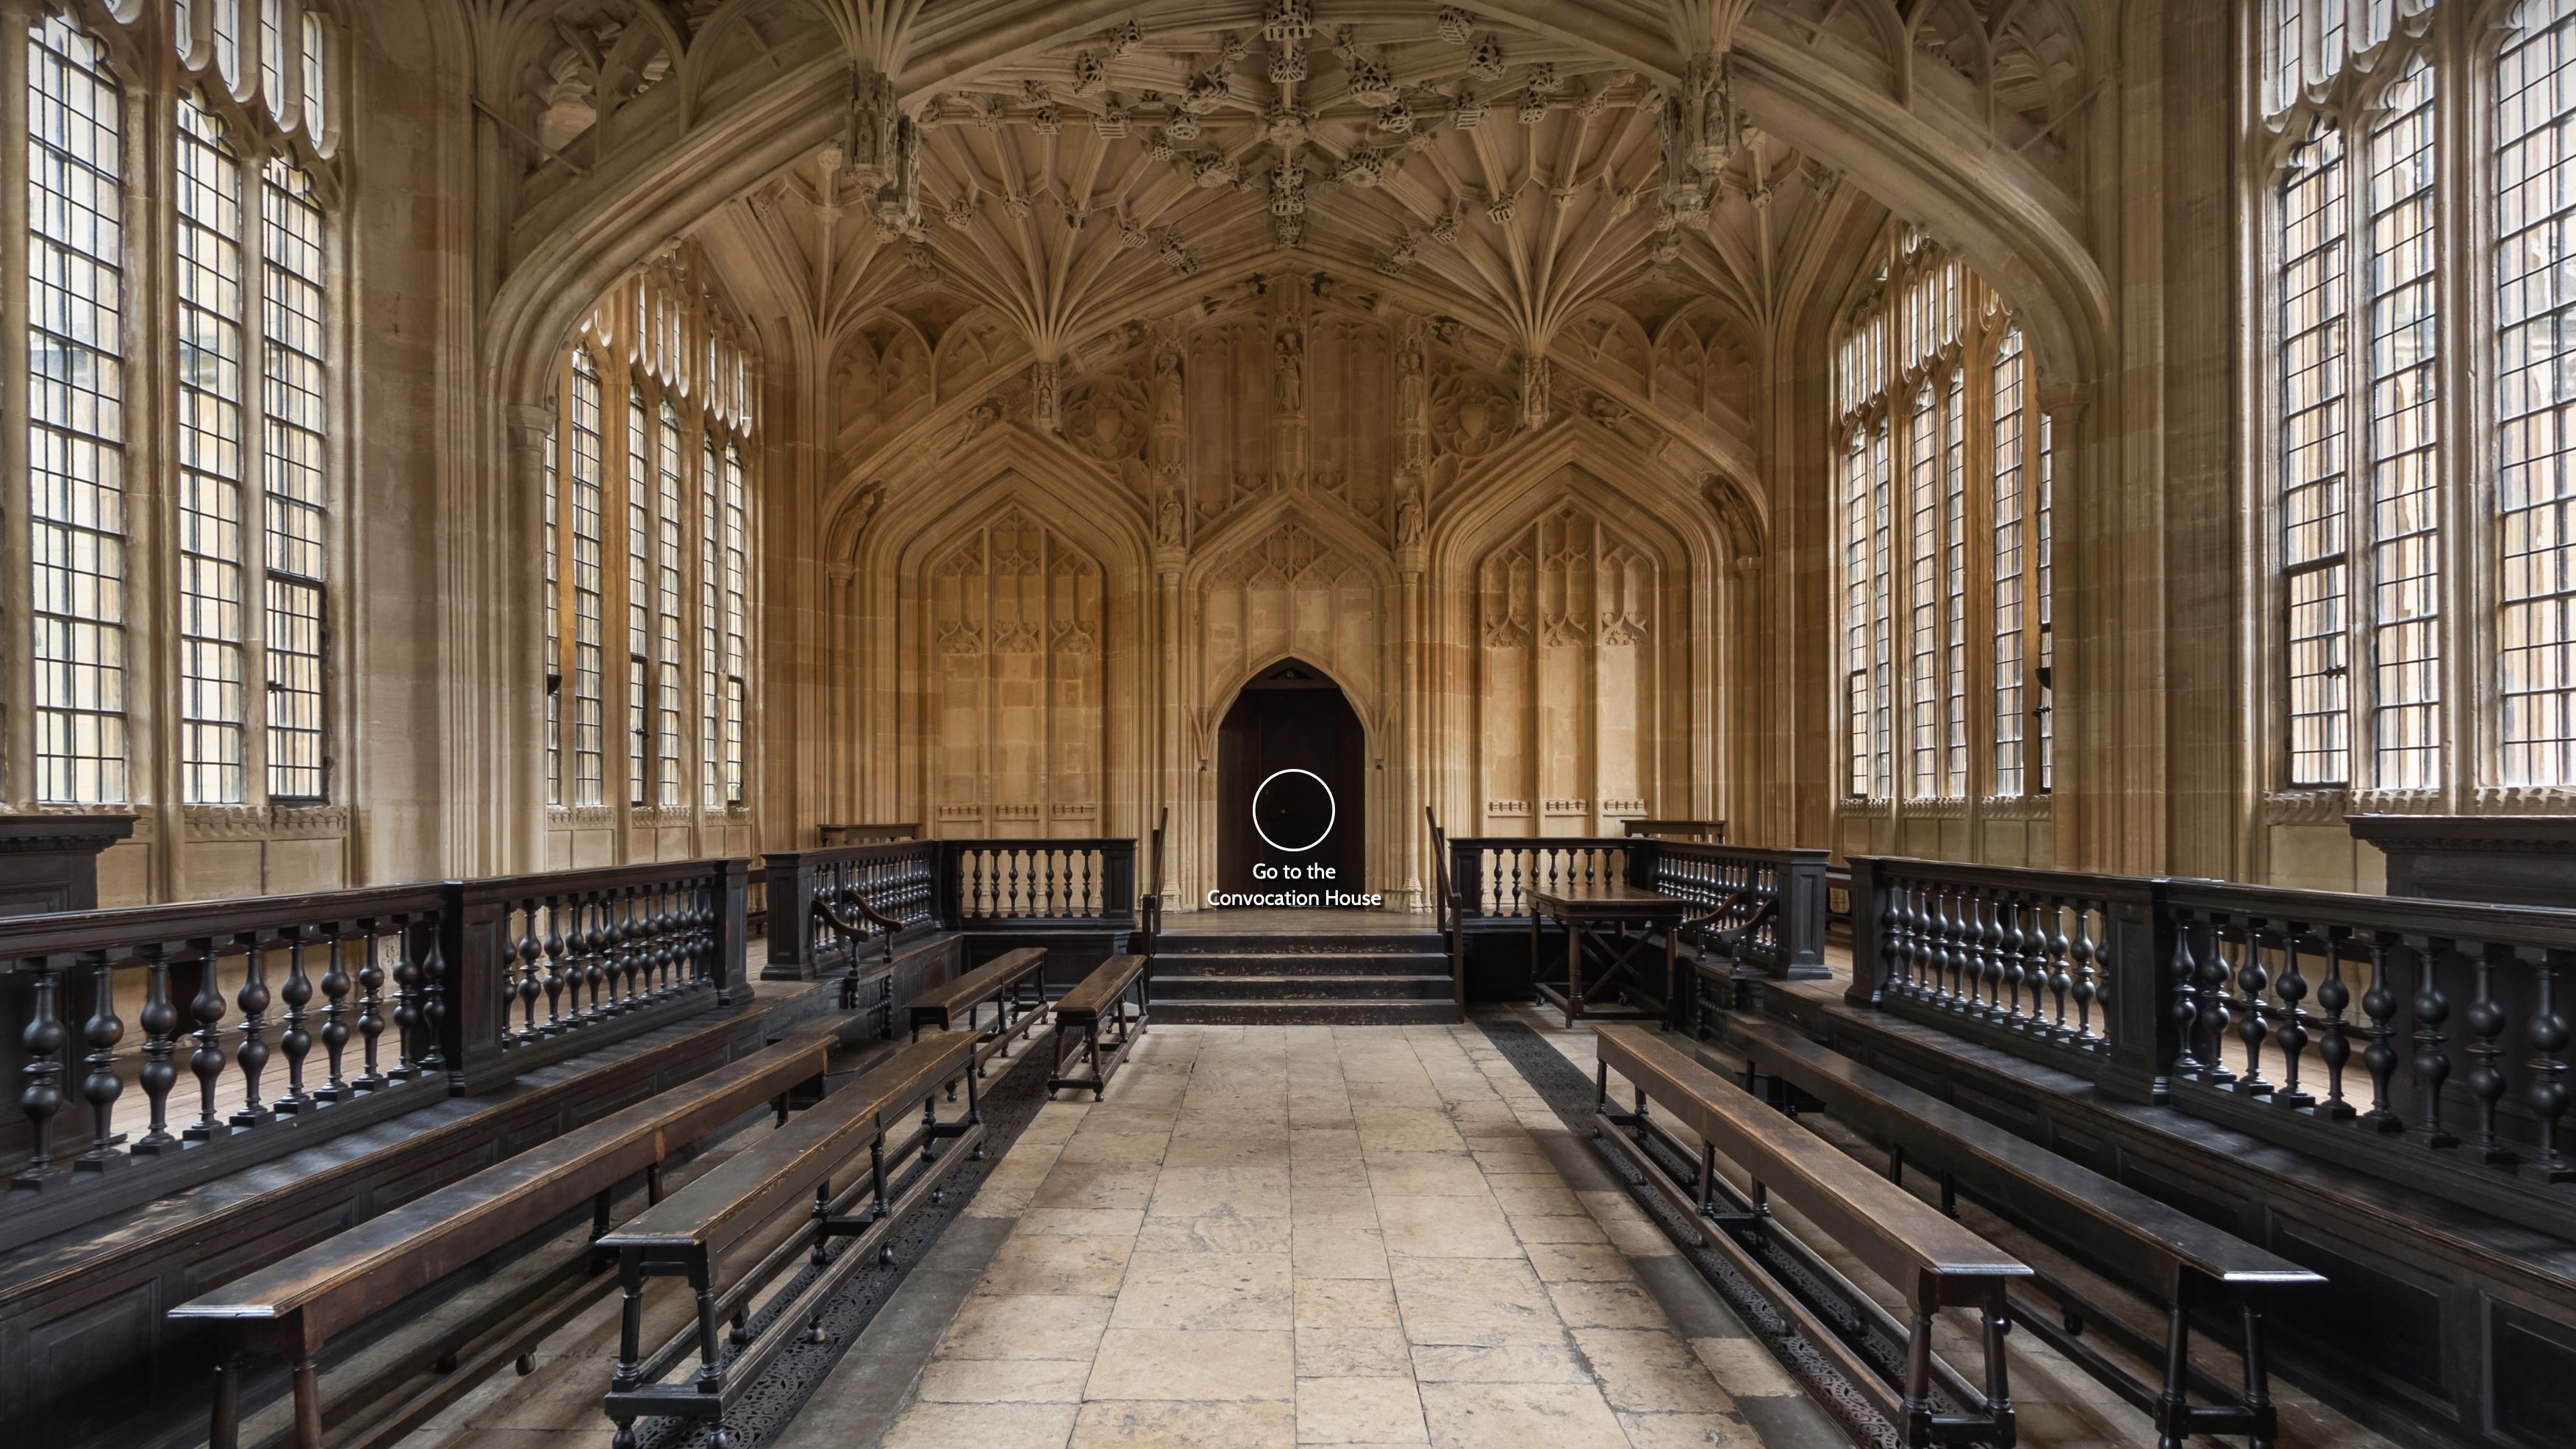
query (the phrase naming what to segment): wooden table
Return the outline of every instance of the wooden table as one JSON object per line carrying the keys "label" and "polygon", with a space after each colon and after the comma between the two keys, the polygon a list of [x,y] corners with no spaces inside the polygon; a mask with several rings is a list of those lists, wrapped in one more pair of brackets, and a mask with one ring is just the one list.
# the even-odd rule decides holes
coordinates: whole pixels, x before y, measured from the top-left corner
{"label": "wooden table", "polygon": [[[1587,1014],[1582,949],[1586,937],[1598,942],[1612,963],[1591,986],[1591,996],[1610,996],[1621,987],[1652,1002],[1652,1011],[1619,1011],[1618,1016],[1660,1018],[1677,1027],[1676,1010],[1685,997],[1678,987],[1680,929],[1699,910],[1689,901],[1618,882],[1586,882],[1536,891],[1532,906],[1531,957],[1537,992],[1563,1011],[1568,1027]],[[1539,976],[1541,929],[1551,917],[1566,929],[1567,947],[1565,988],[1561,993]],[[1652,946],[1652,931],[1663,931],[1663,982],[1660,992],[1649,989],[1637,958]]]}

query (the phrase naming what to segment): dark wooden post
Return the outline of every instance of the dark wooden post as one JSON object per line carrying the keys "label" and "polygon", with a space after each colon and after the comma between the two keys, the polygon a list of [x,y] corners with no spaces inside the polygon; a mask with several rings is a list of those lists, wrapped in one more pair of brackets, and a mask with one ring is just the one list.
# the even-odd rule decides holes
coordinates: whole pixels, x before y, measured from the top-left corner
{"label": "dark wooden post", "polygon": [[961,876],[964,847],[956,841],[940,841],[930,843],[930,866],[934,880],[934,909],[941,928],[951,930],[963,929],[965,904],[961,897]]}
{"label": "dark wooden post", "polygon": [[1786,849],[1779,870],[1778,954],[1769,971],[1778,980],[1822,979],[1831,976],[1823,958],[1826,914],[1826,873],[1828,852],[1818,849]]}
{"label": "dark wooden post", "polygon": [[2169,1100],[2169,1076],[2178,1052],[2178,1031],[2174,1011],[2176,983],[2171,967],[2175,954],[2177,913],[2165,903],[2165,881],[2105,881],[2104,908],[2109,935],[2100,957],[2109,984],[2099,1001],[2111,1053],[2096,1082],[2106,1093],[2133,1102],[2163,1104]]}
{"label": "dark wooden post", "polygon": [[1853,976],[1844,1001],[1850,1006],[1875,1009],[1882,1004],[1883,969],[1878,952],[1883,926],[1880,918],[1883,907],[1879,861],[1874,857],[1849,856]]}
{"label": "dark wooden post", "polygon": [[502,995],[508,968],[516,960],[516,945],[507,932],[509,901],[498,892],[477,891],[467,882],[446,882],[436,937],[444,962],[444,1010],[439,1022],[440,1044],[452,1095],[473,1095],[503,1085],[516,1071],[506,1059],[501,1040],[508,1029],[509,1001]]}
{"label": "dark wooden post", "polygon": [[748,879],[751,867],[746,858],[728,857],[717,861],[716,981],[718,1005],[722,1006],[749,1001],[748,924]]}
{"label": "dark wooden post", "polygon": [[1131,839],[1112,839],[1102,842],[1103,869],[1102,910],[1104,917],[1113,921],[1133,922],[1136,918],[1136,843]]}
{"label": "dark wooden post", "polygon": [[816,979],[812,957],[813,907],[819,876],[816,864],[820,851],[765,853],[768,904],[767,957],[761,971],[761,979],[775,981],[808,981]]}

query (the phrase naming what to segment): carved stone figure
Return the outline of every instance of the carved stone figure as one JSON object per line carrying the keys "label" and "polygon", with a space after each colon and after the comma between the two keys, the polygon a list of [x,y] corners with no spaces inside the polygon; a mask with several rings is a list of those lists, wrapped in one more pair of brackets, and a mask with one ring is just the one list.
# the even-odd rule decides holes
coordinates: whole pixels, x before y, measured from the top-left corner
{"label": "carved stone figure", "polygon": [[1397,504],[1395,514],[1395,540],[1400,547],[1420,542],[1423,530],[1422,507],[1418,491],[1409,487]]}
{"label": "carved stone figure", "polygon": [[1158,509],[1156,535],[1157,543],[1164,546],[1177,547],[1183,545],[1186,520],[1186,508],[1179,489],[1175,486],[1168,486],[1164,489]]}
{"label": "carved stone figure", "polygon": [[1275,340],[1276,357],[1275,380],[1277,408],[1281,415],[1290,417],[1303,416],[1303,344],[1300,334],[1293,326],[1281,328]]}
{"label": "carved stone figure", "polygon": [[954,451],[1000,421],[1004,412],[997,397],[989,395],[979,401],[964,415],[952,423],[937,445],[936,451],[943,455]]}

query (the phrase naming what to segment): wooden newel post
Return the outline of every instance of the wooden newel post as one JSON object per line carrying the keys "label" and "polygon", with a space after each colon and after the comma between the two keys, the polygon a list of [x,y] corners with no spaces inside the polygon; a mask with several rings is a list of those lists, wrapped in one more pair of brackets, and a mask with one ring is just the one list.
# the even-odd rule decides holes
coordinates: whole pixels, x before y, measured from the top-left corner
{"label": "wooden newel post", "polygon": [[1852,980],[1845,999],[1848,1006],[1874,1009],[1881,1006],[1885,967],[1878,954],[1884,928],[1881,917],[1888,904],[1883,898],[1878,859],[1870,857],[1849,856],[1851,922]]}
{"label": "wooden newel post", "polygon": [[2106,896],[2104,905],[2109,935],[2102,958],[2106,983],[2099,1004],[2111,1053],[2097,1081],[2105,1092],[2127,1101],[2161,1104],[2169,1100],[2169,1077],[2178,1051],[2179,1033],[2174,1010],[2175,913],[2165,905],[2163,881],[2131,881]]}
{"label": "wooden newel post", "polygon": [[715,982],[719,1006],[728,1006],[749,1000],[748,925],[748,881],[751,865],[746,858],[730,857],[717,861]]}
{"label": "wooden newel post", "polygon": [[1778,954],[1770,970],[1775,980],[1821,979],[1831,975],[1823,957],[1827,910],[1827,851],[1814,849],[1785,850],[1779,877]]}
{"label": "wooden newel post", "polygon": [[814,904],[820,874],[814,863],[820,852],[765,853],[768,899],[768,952],[760,978],[775,981],[816,980],[812,946]]}
{"label": "wooden newel post", "polygon": [[1136,842],[1126,839],[1112,839],[1102,842],[1103,876],[1101,907],[1104,918],[1120,921],[1133,921],[1136,917]]}
{"label": "wooden newel post", "polygon": [[508,937],[508,901],[497,895],[482,895],[463,882],[448,882],[443,889],[445,900],[435,938],[444,962],[444,1001],[438,1029],[452,1095],[472,1095],[500,1086],[516,1072],[506,1060],[501,1041],[508,1028],[508,970],[515,961],[516,943]]}

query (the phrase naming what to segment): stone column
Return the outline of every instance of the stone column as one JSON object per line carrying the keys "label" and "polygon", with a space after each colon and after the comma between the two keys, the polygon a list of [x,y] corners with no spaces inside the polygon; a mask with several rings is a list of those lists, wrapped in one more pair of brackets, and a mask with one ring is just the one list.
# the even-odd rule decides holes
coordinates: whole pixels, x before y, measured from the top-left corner
{"label": "stone column", "polygon": [[[497,833],[508,842],[512,857],[531,869],[543,861],[547,811],[544,788],[544,732],[543,677],[550,662],[543,659],[542,626],[512,631],[498,680],[485,680],[506,709],[534,716],[523,725],[535,746],[526,762],[512,761],[512,767],[527,777],[523,789],[508,791]],[[508,467],[502,516],[513,524],[534,522],[523,529],[514,527],[504,536],[542,539],[541,531],[553,522],[544,516],[544,472],[552,419],[552,408],[532,402],[504,405]],[[542,573],[533,592],[539,596],[535,619],[542,620]],[[570,569],[569,556],[559,559],[559,569]],[[558,630],[570,628],[569,618],[558,619]],[[515,612],[505,609],[504,618],[516,618]],[[525,577],[524,570],[504,576]]]}

